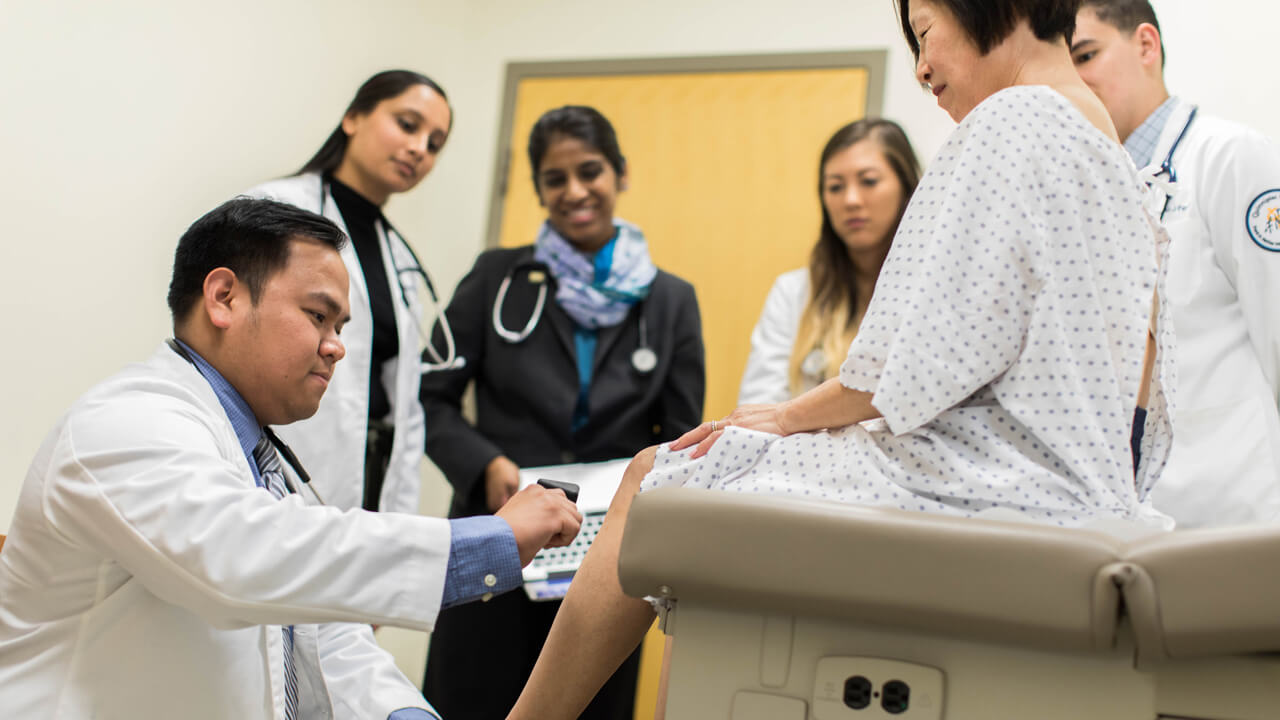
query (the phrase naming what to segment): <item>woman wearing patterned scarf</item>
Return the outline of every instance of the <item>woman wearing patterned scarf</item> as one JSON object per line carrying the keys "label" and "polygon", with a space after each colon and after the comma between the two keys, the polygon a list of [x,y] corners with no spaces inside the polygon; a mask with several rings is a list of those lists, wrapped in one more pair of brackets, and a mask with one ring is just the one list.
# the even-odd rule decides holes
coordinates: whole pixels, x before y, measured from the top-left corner
{"label": "woman wearing patterned scarf", "polygon": [[[422,397],[427,415],[427,452],[455,488],[451,517],[492,513],[517,489],[519,467],[606,460],[629,456],[649,445],[678,437],[701,422],[704,387],[704,358],[697,301],[691,284],[654,267],[641,229],[613,216],[618,193],[627,188],[626,164],[610,122],[592,107],[568,106],[545,113],[532,129],[528,150],[535,188],[548,216],[532,246],[486,251],[459,285],[446,313],[454,332],[462,367],[423,376]],[[505,717],[526,681],[560,602],[530,602],[523,593],[511,593],[442,612],[432,637],[423,692],[446,718]],[[583,718],[630,717],[639,653],[633,653],[588,709]],[[462,391],[475,382],[476,414],[474,426],[462,418]],[[529,328],[540,307],[541,319]]]}

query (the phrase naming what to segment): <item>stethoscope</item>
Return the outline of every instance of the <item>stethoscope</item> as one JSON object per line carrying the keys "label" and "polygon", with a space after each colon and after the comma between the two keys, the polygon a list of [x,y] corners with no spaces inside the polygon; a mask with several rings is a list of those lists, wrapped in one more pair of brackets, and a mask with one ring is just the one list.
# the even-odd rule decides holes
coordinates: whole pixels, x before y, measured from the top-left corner
{"label": "stethoscope", "polygon": [[[507,270],[496,294],[492,318],[492,323],[495,333],[503,340],[510,344],[521,344],[536,330],[543,313],[550,283],[550,272],[546,265],[540,261],[526,260],[517,263]],[[522,270],[527,271],[527,280],[540,286],[533,311],[524,327],[517,331],[506,328],[502,320],[502,312],[510,285],[515,275]],[[650,373],[656,368],[658,360],[656,352],[649,345],[647,334],[647,323],[642,300],[638,305],[639,318],[638,323],[638,346],[632,353],[630,359],[633,369],[642,375]]]}
{"label": "stethoscope", "polygon": [[[319,505],[326,505],[322,497],[311,483],[311,478],[302,465],[296,455],[268,426],[263,426],[263,431],[268,439],[305,487],[309,489]],[[188,351],[179,343],[173,337],[165,341],[173,351],[192,365],[201,376],[205,377],[200,367]],[[298,493],[287,476],[282,474],[287,489],[292,493]]]}
{"label": "stethoscope", "polygon": [[[1160,170],[1153,175],[1158,178],[1162,174],[1168,176],[1168,182],[1177,185],[1177,175],[1172,163],[1173,157],[1187,133],[1198,112],[1198,106],[1193,106],[1183,127],[1160,166]],[[1163,221],[1173,194],[1167,191],[1159,220]]]}
{"label": "stethoscope", "polygon": [[[425,373],[457,368],[465,364],[465,359],[457,357],[454,337],[446,315],[441,309],[440,301],[430,278],[412,247],[384,220],[380,220],[387,254],[395,273],[402,301],[426,354],[432,359],[429,363],[425,358],[420,361],[420,372]],[[445,352],[443,357],[435,347],[425,325],[413,310],[405,280],[406,274],[411,278],[415,276],[421,279],[429,295],[441,328],[445,344]],[[411,266],[401,267],[389,239],[393,234],[399,239],[400,245],[407,253],[412,262]],[[326,206],[330,196],[328,183],[322,183],[320,215],[324,216]]]}

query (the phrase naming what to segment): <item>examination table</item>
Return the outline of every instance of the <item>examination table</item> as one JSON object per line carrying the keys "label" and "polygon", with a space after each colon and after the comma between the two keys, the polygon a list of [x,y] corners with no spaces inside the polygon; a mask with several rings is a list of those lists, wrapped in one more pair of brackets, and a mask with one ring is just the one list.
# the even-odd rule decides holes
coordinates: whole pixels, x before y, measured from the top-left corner
{"label": "examination table", "polygon": [[672,487],[640,494],[632,506],[621,549],[618,571],[625,593],[669,599],[669,609],[660,614],[665,632],[674,638],[666,711],[667,720],[1041,719],[1046,720],[1193,718],[1256,720],[1280,718],[1280,639],[1280,529],[1254,528],[1165,532],[1127,539],[1108,533],[998,520],[954,518],[930,514]]}

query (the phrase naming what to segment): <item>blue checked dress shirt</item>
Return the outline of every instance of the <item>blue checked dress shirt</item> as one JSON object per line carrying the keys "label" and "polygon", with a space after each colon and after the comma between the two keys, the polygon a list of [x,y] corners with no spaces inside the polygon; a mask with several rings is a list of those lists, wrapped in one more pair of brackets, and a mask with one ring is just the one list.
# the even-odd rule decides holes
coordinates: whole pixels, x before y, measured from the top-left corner
{"label": "blue checked dress shirt", "polygon": [[[450,520],[451,542],[442,603],[442,608],[478,599],[485,599],[520,586],[523,582],[518,552],[513,533],[506,521],[493,515]],[[253,452],[260,440],[266,440],[262,427],[243,398],[225,378],[196,352],[180,340],[175,340],[185,351],[202,376],[208,381],[230,421],[247,459],[257,486],[268,488]],[[387,720],[439,720],[439,716],[422,708],[401,708],[391,713]]]}
{"label": "blue checked dress shirt", "polygon": [[1160,137],[1174,109],[1178,103],[1177,99],[1171,96],[1146,118],[1142,124],[1125,139],[1123,145],[1138,169],[1142,169],[1153,163],[1153,156]]}

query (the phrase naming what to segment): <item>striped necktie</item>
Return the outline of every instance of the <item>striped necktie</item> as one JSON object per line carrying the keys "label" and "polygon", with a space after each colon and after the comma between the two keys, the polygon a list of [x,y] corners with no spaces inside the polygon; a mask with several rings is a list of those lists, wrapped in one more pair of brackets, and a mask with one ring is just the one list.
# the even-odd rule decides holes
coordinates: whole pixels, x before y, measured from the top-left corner
{"label": "striped necktie", "polygon": [[[260,437],[253,451],[253,455],[266,488],[278,499],[283,498],[289,491],[285,483],[283,469],[277,453],[265,432]],[[282,626],[285,684],[286,720],[296,720],[298,703],[297,678],[293,655],[294,635],[294,626]]]}

